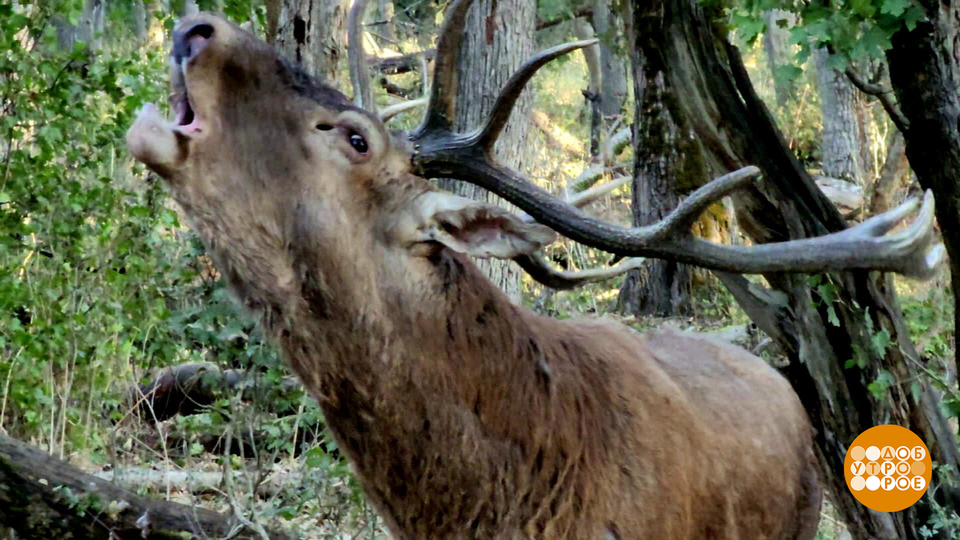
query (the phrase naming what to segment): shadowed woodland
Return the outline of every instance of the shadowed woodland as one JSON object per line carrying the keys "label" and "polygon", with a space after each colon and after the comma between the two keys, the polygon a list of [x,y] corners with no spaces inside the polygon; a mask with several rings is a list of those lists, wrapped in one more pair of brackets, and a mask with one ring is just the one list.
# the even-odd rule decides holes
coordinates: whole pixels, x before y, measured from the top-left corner
{"label": "shadowed woodland", "polygon": [[[319,406],[290,370],[257,318],[238,304],[211,255],[156,175],[130,156],[123,136],[147,102],[178,115],[176,99],[168,99],[173,28],[178,19],[204,10],[222,14],[277,49],[293,65],[342,92],[390,128],[421,134],[412,165],[443,189],[517,210],[483,187],[441,177],[459,175],[453,163],[480,159],[476,150],[438,145],[425,127],[487,135],[494,116],[491,156],[589,216],[625,227],[645,227],[674,216],[698,238],[736,249],[843,232],[903,238],[895,247],[844,251],[827,269],[795,253],[785,266],[745,256],[741,261],[667,242],[605,243],[549,214],[520,209],[563,234],[536,255],[476,260],[482,271],[513,300],[539,313],[562,319],[589,316],[617,321],[641,331],[665,326],[705,333],[761,356],[790,382],[815,429],[814,449],[824,497],[816,539],[895,539],[960,537],[960,463],[955,296],[960,275],[960,143],[960,60],[952,49],[960,24],[951,2],[871,0],[809,2],[682,0],[478,0],[468,9],[453,71],[438,69],[448,58],[438,39],[454,3],[429,0],[170,0],[75,0],[0,4],[0,362],[0,533],[4,538],[109,537],[386,538],[388,533],[330,432]],[[909,427],[928,445],[935,466],[930,487],[918,503],[900,513],[877,513],[856,502],[845,484],[843,463],[848,447],[863,430],[882,423]],[[457,79],[454,116],[423,119],[431,93]],[[551,50],[525,89],[510,77],[540,50]],[[918,235],[926,212],[936,216],[934,249]],[[516,90],[507,122],[497,98],[503,87]]]}

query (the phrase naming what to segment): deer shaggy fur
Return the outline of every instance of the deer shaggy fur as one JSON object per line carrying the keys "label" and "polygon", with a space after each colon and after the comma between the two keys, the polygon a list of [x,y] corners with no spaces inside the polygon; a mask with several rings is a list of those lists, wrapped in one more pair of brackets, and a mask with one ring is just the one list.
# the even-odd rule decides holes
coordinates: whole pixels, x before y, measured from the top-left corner
{"label": "deer shaggy fur", "polygon": [[784,378],[758,358],[735,346],[676,331],[637,333],[617,323],[595,319],[563,321],[541,316],[514,304],[478,270],[467,255],[508,257],[549,241],[541,226],[526,224],[506,212],[439,192],[410,171],[410,150],[374,116],[351,105],[343,95],[292,70],[265,44],[219,17],[203,14],[182,21],[175,33],[173,81],[177,122],[165,121],[153,107],[146,108],[127,136],[132,153],[163,177],[239,298],[254,312],[318,402],[341,451],[349,458],[366,494],[396,538],[693,539],[810,539],[815,535],[821,498],[812,449],[812,430],[796,395]]}

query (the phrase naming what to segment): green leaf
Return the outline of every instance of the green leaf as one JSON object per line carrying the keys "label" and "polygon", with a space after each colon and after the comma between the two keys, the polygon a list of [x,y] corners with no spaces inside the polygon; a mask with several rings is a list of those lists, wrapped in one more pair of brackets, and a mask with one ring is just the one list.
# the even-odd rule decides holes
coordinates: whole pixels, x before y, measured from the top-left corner
{"label": "green leaf", "polygon": [[850,4],[850,8],[853,13],[869,20],[876,12],[876,7],[872,4],[871,0],[851,0]]}
{"label": "green leaf", "polygon": [[867,57],[879,57],[887,50],[891,48],[891,40],[892,33],[877,26],[871,26],[865,31],[857,42],[852,51],[851,56],[856,59]]}
{"label": "green leaf", "polygon": [[911,4],[910,0],[882,0],[881,13],[892,15],[898,17],[904,13]]}
{"label": "green leaf", "polygon": [[837,315],[833,305],[829,305],[827,310],[828,318],[829,323],[836,327],[840,327],[840,322]]}
{"label": "green leaf", "polygon": [[918,22],[925,21],[927,17],[923,9],[918,5],[911,5],[906,11],[903,16],[904,23],[907,29],[911,31],[915,29]]}

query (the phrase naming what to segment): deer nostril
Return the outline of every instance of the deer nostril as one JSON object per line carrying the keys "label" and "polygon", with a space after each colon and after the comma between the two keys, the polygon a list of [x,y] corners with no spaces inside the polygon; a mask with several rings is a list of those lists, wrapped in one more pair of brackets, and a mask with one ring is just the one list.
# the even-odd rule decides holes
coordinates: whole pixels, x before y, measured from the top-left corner
{"label": "deer nostril", "polygon": [[172,54],[177,64],[196,56],[207,44],[214,34],[214,28],[211,24],[205,23],[198,23],[186,29],[178,32],[174,37],[174,44]]}
{"label": "deer nostril", "polygon": [[189,40],[195,36],[199,36],[205,39],[210,39],[214,32],[214,28],[212,25],[205,23],[199,23],[185,31],[185,39]]}

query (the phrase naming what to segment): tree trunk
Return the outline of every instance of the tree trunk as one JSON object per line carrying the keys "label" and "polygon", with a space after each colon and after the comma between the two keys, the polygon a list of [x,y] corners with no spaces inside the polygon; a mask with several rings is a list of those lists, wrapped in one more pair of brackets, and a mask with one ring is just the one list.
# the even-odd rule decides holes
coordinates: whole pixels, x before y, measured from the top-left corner
{"label": "tree trunk", "polygon": [[378,12],[378,19],[384,22],[377,26],[378,32],[385,38],[385,45],[392,45],[391,41],[396,40],[394,21],[394,4],[392,0],[377,0]]}
{"label": "tree trunk", "polygon": [[[898,514],[871,511],[855,500],[845,483],[843,462],[848,447],[861,432],[876,425],[893,423],[911,429],[925,441],[934,460],[957,470],[960,458],[956,440],[938,407],[939,394],[930,387],[893,295],[891,279],[875,273],[854,272],[811,277],[802,275],[766,275],[771,288],[760,287],[736,275],[717,273],[755,323],[777,341],[790,360],[783,372],[798,393],[817,431],[816,444],[822,480],[854,538],[920,538],[919,530],[937,510],[937,505],[955,509],[959,494],[956,482],[938,480],[915,505]],[[714,20],[723,18],[718,11],[707,16],[698,0],[633,0],[635,25],[658,29],[648,38],[664,44],[665,76],[678,94],[676,102],[705,149],[710,162],[719,170],[732,170],[751,163],[764,171],[763,183],[737,194],[738,223],[758,243],[813,236],[846,228],[843,218],[819,190],[787,147],[770,114],[753,89],[738,50],[716,34]],[[892,377],[894,384],[867,387],[882,377]],[[941,528],[936,537],[953,538],[956,532]]]}
{"label": "tree trunk", "polygon": [[[960,95],[956,90],[960,85],[960,60],[954,50],[960,34],[960,14],[953,0],[938,3],[922,4],[927,20],[919,22],[913,32],[903,28],[892,37],[892,47],[887,53],[891,82],[900,104],[901,111],[909,122],[909,126],[905,132],[906,154],[921,186],[935,192],[937,220],[944,234],[943,239],[949,258],[955,307],[960,305],[960,238],[956,233],[960,228],[960,184],[957,180],[957,172],[960,168]],[[960,328],[960,309],[955,309],[955,328]],[[960,347],[955,362],[960,368]]]}
{"label": "tree trunk", "polygon": [[789,43],[790,33],[789,29],[796,24],[796,16],[792,13],[782,10],[775,9],[764,12],[764,20],[766,24],[766,29],[763,35],[762,42],[766,59],[774,84],[777,107],[785,107],[794,93],[795,84],[783,76],[779,68],[787,65],[792,60],[791,47]]}
{"label": "tree trunk", "polygon": [[872,179],[864,158],[866,153],[863,149],[866,136],[866,127],[863,123],[864,118],[859,109],[860,95],[843,73],[835,69],[828,64],[829,54],[825,49],[815,49],[813,53],[818,75],[818,89],[821,103],[822,119],[821,150],[822,172],[825,176],[842,179],[859,184]]}
{"label": "tree trunk", "polygon": [[144,0],[134,0],[132,7],[132,13],[134,32],[137,39],[141,44],[147,39],[148,33],[148,14],[144,4]]}
{"label": "tree trunk", "polygon": [[[601,106],[602,71],[600,46],[598,44],[582,49],[589,76],[588,87],[582,92],[589,106],[591,114],[590,119],[590,159],[596,159],[600,152]],[[574,21],[575,31],[579,40],[587,40],[595,38],[596,34],[590,21],[585,18],[579,18]]]}
{"label": "tree trunk", "polygon": [[[660,221],[679,204],[681,190],[689,191],[703,183],[707,176],[700,148],[682,114],[678,114],[676,95],[666,79],[662,43],[650,38],[649,19],[642,19],[630,32],[635,95],[634,144],[635,165],[632,189],[632,209],[634,225],[641,226]],[[689,266],[671,261],[656,260],[628,274],[618,297],[618,311],[639,315],[671,316],[688,314],[691,309],[692,270]]]}
{"label": "tree trunk", "polygon": [[[524,0],[478,0],[469,10],[462,40],[458,70],[459,83],[455,129],[462,133],[478,127],[492,108],[499,91],[518,67],[535,52],[534,30],[536,22],[535,2]],[[527,161],[525,157],[531,150],[528,135],[530,131],[533,102],[532,90],[528,88],[522,94],[503,133],[496,143],[495,156],[498,162],[522,172]],[[520,298],[520,271],[509,262],[490,259],[477,261],[482,270],[515,301]],[[493,201],[498,199],[483,189],[463,182],[442,180],[441,186],[458,194],[476,199]]]}
{"label": "tree trunk", "polygon": [[87,44],[90,50],[96,51],[100,49],[102,44],[102,34],[104,30],[104,23],[106,6],[104,0],[86,0],[80,22],[77,35],[79,39]]}
{"label": "tree trunk", "polygon": [[906,144],[902,133],[898,131],[893,134],[892,140],[888,146],[886,158],[877,181],[874,183],[870,200],[868,207],[870,215],[876,215],[890,210],[896,205],[898,191],[902,188],[909,169],[909,164],[905,152]]}
{"label": "tree trunk", "polygon": [[[349,0],[279,0],[279,4],[268,1],[268,31],[273,43],[284,56],[298,65],[309,74],[319,78],[328,85],[338,87],[340,60],[345,57],[346,33],[346,22],[349,5]],[[275,27],[276,31],[270,32],[271,24]],[[271,20],[275,15],[276,23]]]}
{"label": "tree trunk", "polygon": [[[31,446],[0,434],[0,524],[16,532],[17,538],[24,540],[45,540],[59,538],[98,540],[109,539],[139,539],[160,540],[185,537],[202,538],[223,538],[231,535],[236,523],[233,517],[201,508],[142,497],[72,467]],[[262,537],[253,532],[241,527],[237,538],[249,539]],[[269,539],[286,539],[283,533],[267,532]]]}
{"label": "tree trunk", "polygon": [[617,38],[621,33],[617,27],[617,13],[614,0],[596,0],[592,14],[593,27],[599,39],[601,74],[600,107],[602,118],[601,126],[606,131],[615,119],[621,115],[627,92],[626,68],[622,57],[616,52]]}
{"label": "tree trunk", "polygon": [[99,50],[101,43],[101,38],[104,28],[105,5],[104,0],[85,0],[83,9],[76,27],[57,15],[51,18],[51,23],[56,29],[58,47],[62,50],[71,50],[78,40],[84,42],[91,51]]}

